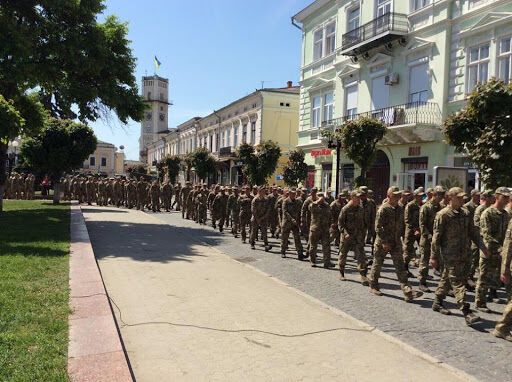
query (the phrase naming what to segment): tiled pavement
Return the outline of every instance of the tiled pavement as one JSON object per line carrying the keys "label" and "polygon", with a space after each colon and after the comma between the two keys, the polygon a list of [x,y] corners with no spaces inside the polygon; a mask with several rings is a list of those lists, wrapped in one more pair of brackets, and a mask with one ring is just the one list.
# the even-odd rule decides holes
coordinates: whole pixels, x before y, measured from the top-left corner
{"label": "tiled pavement", "polygon": [[[452,316],[444,316],[431,310],[433,294],[428,294],[413,304],[405,303],[389,258],[385,262],[380,284],[385,296],[379,297],[370,294],[367,288],[359,284],[354,261],[348,261],[346,274],[348,281],[342,282],[337,279],[338,274],[337,270],[326,270],[322,268],[311,268],[308,263],[298,261],[293,253],[293,243],[287,259],[281,259],[277,240],[269,239],[275,248],[269,253],[264,252],[262,247],[257,245],[257,250],[251,250],[249,246],[236,239],[226,230],[221,234],[210,227],[200,226],[192,221],[182,219],[180,213],[154,213],[157,218],[181,231],[185,240],[191,235],[197,240],[208,244],[239,261],[247,263],[318,299],[359,319],[446,363],[464,371],[483,381],[501,381],[512,380],[512,344],[495,338],[489,334],[500,314],[480,314],[484,321],[471,328],[466,326],[452,299],[448,298],[447,303],[454,313]],[[501,312],[504,306],[492,303],[488,305],[493,311]],[[436,279],[431,284],[431,289],[435,289]],[[412,283],[417,288],[417,281],[413,278]],[[469,293],[469,299],[473,301],[473,294]],[[334,262],[337,256],[333,250]]]}

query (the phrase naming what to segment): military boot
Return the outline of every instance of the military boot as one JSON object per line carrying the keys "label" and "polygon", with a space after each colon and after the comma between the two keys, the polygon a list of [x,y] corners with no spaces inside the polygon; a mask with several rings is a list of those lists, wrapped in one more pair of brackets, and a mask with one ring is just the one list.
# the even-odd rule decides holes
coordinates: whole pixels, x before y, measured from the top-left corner
{"label": "military boot", "polygon": [[265,244],[265,252],[269,252],[272,248],[272,246],[267,244],[266,246]]}
{"label": "military boot", "polygon": [[377,296],[382,296],[383,294],[380,290],[380,289],[379,285],[371,283],[370,284],[370,293],[371,293]]}
{"label": "military boot", "polygon": [[409,278],[413,278],[414,276],[409,270],[409,265],[410,264],[406,263],[403,265],[405,266],[405,270],[407,273],[407,277]]}
{"label": "military boot", "polygon": [[307,256],[304,256],[302,252],[298,254],[298,260],[301,261],[305,261],[307,258]]}
{"label": "military boot", "polygon": [[286,258],[286,254],[285,251],[282,251],[281,253],[281,257],[284,258]]}
{"label": "military boot", "polygon": [[432,308],[435,311],[445,315],[451,315],[451,311],[443,306],[443,300],[436,296],[434,300],[434,302]]}
{"label": "military boot", "polygon": [[409,303],[423,295],[423,292],[419,291],[412,290],[409,292],[405,293],[404,300]]}
{"label": "military boot", "polygon": [[340,274],[339,279],[341,281],[346,281],[345,274],[344,276],[344,271],[340,270]]}
{"label": "military boot", "polygon": [[506,333],[496,329],[495,329],[491,332],[493,336],[512,342],[512,336],[510,333]]}
{"label": "military boot", "polygon": [[469,307],[469,304],[466,303],[463,308],[462,310],[463,316],[464,314],[465,321],[468,326],[470,326],[477,322],[481,321],[481,318],[474,314]]}
{"label": "military boot", "polygon": [[425,293],[431,293],[431,291],[428,287],[426,283],[420,283],[419,287],[420,291],[424,292]]}
{"label": "military boot", "polygon": [[370,284],[368,279],[366,275],[367,274],[362,273],[361,276],[361,282],[363,286],[369,286]]}

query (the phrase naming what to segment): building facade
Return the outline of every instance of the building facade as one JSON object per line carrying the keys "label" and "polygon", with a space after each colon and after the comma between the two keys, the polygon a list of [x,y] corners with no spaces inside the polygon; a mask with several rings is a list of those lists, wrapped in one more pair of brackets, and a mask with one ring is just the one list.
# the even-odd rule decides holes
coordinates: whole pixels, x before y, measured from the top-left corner
{"label": "building facade", "polygon": [[119,150],[112,144],[98,140],[97,146],[95,152],[88,157],[84,162],[81,169],[76,170],[83,173],[107,175],[105,176],[112,177],[116,175],[124,175],[125,171],[124,167],[125,155],[122,149]]}
{"label": "building facade", "polygon": [[478,175],[467,158],[454,152],[453,148],[443,142],[442,123],[447,116],[463,107],[468,95],[477,83],[494,76],[510,80],[510,47],[512,0],[451,0],[317,0],[294,16],[292,22],[302,30],[302,46],[299,145],[307,152],[306,159],[309,166],[308,186],[335,188],[337,173],[340,188],[350,187],[361,171],[341,152],[340,167],[336,172],[336,152],[326,148],[321,136],[321,129],[333,129],[347,121],[363,115],[378,118],[388,126],[388,133],[379,144],[375,164],[367,175],[370,185],[375,191],[378,199],[382,199],[389,184],[396,184],[403,188],[429,187],[433,185],[433,167],[438,166],[464,166],[470,169],[470,187],[479,187]]}
{"label": "building facade", "polygon": [[158,141],[168,134],[168,106],[170,105],[169,98],[169,80],[153,74],[153,76],[144,76],[142,80],[142,95],[147,108],[143,119],[141,123],[141,131],[139,141],[139,150],[140,148],[139,158],[142,162],[152,164],[148,157],[148,147],[154,142]]}

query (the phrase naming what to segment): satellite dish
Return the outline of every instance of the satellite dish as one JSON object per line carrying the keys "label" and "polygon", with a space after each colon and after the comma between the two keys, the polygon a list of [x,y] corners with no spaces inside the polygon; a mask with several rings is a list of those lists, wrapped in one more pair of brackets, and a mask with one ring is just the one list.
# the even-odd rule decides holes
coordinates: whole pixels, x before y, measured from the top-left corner
{"label": "satellite dish", "polygon": [[124,145],[121,145],[120,148],[120,150],[124,150],[125,146],[124,148]]}

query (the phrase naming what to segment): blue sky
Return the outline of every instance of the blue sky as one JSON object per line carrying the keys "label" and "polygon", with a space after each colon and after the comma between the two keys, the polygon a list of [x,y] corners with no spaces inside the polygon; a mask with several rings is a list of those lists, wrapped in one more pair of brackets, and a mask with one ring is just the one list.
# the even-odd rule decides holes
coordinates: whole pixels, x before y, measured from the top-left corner
{"label": "blue sky", "polygon": [[[285,86],[287,80],[298,81],[301,49],[301,31],[291,25],[290,17],[309,4],[313,0],[205,0],[195,1],[173,0],[108,0],[105,15],[114,14],[129,24],[129,36],[137,63],[136,76],[140,87],[141,76],[154,73],[153,58],[155,54],[162,63],[158,74],[170,79],[170,99],[174,103],[169,112],[169,127],[174,127],[192,117],[208,115],[213,110],[231,102],[261,87],[261,81],[265,81],[265,87],[276,87]],[[108,121],[102,120],[92,124],[99,139],[119,146],[124,145],[127,159],[138,159],[138,139],[141,126],[133,121],[127,125],[122,125],[115,117]]]}

